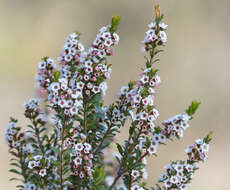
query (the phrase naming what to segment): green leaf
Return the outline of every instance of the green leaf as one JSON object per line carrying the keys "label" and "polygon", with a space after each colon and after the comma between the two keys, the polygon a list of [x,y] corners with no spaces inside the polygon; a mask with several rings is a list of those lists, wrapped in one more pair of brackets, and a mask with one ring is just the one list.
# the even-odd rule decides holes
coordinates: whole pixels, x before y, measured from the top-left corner
{"label": "green leaf", "polygon": [[129,135],[132,136],[133,133],[135,128],[134,127],[130,127],[129,131]]}
{"label": "green leaf", "polygon": [[22,175],[20,172],[15,169],[10,169],[9,171],[16,174],[21,175]]}
{"label": "green leaf", "polygon": [[9,181],[19,181],[24,182],[20,179],[16,178],[10,178]]}
{"label": "green leaf", "polygon": [[17,163],[10,163],[11,166],[14,166],[21,169],[21,166]]}
{"label": "green leaf", "polygon": [[118,15],[119,16],[114,16],[112,17],[112,21],[110,30],[112,33],[116,31],[118,26],[120,22],[121,17]]}
{"label": "green leaf", "polygon": [[193,101],[189,107],[186,111],[186,113],[190,116],[191,116],[195,113],[198,108],[200,104],[201,103],[197,101]]}
{"label": "green leaf", "polygon": [[123,155],[123,150],[121,145],[117,143],[116,142],[117,148],[118,150],[121,155]]}
{"label": "green leaf", "polygon": [[95,171],[93,175],[94,177],[94,186],[97,186],[103,181],[104,177],[104,168],[102,167],[103,168],[99,168],[95,167]]}
{"label": "green leaf", "polygon": [[99,103],[102,99],[102,94],[100,93],[96,93],[98,94],[93,95],[91,99],[90,98],[90,103],[95,104],[95,103]]}
{"label": "green leaf", "polygon": [[53,73],[55,81],[57,82],[59,78],[60,74],[60,72],[58,71],[54,71]]}
{"label": "green leaf", "polygon": [[212,140],[211,136],[212,138],[213,132],[214,131],[210,131],[210,133],[204,138],[204,142],[208,144],[210,144],[208,143]]}

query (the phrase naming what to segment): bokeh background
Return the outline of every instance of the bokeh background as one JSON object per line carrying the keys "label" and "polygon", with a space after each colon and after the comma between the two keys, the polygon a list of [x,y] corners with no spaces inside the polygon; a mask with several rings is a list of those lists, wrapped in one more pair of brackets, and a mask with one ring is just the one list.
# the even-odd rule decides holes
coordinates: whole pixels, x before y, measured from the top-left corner
{"label": "bokeh background", "polygon": [[58,57],[65,39],[70,32],[77,30],[83,33],[81,41],[87,46],[92,42],[99,28],[104,25],[109,23],[112,15],[121,15],[122,19],[119,31],[121,40],[119,45],[116,49],[115,56],[109,59],[113,66],[113,72],[106,98],[106,104],[114,101],[121,86],[127,84],[128,80],[137,78],[144,63],[143,55],[140,50],[141,42],[148,25],[153,17],[153,5],[159,2],[165,15],[165,22],[169,25],[168,34],[169,40],[161,57],[161,63],[157,65],[163,83],[157,91],[156,102],[160,112],[160,121],[176,114],[183,112],[193,99],[200,100],[202,104],[189,129],[182,140],[172,142],[167,146],[159,148],[159,156],[148,160],[149,184],[155,183],[164,166],[171,160],[185,158],[184,149],[197,138],[205,136],[210,130],[214,130],[214,139],[212,143],[208,162],[201,165],[201,169],[195,175],[193,182],[188,189],[197,190],[230,190],[229,172],[230,168],[230,100],[230,34],[230,25],[229,21],[230,13],[230,0],[164,0],[160,1],[144,0],[54,0],[47,1],[36,0],[0,0],[0,108],[0,119],[1,123],[0,134],[0,178],[1,190],[14,190],[16,185],[8,180],[11,175],[8,171],[9,167],[7,147],[4,141],[4,131],[8,124],[8,118],[12,115],[20,119],[21,124],[27,123],[23,118],[23,102],[34,95],[34,86],[37,64],[41,57],[48,56],[54,58]]}

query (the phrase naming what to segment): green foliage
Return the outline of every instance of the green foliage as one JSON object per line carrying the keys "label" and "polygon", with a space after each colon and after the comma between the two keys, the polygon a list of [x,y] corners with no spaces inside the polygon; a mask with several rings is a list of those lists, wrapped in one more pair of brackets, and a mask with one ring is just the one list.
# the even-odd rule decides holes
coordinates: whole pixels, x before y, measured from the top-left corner
{"label": "green foliage", "polygon": [[113,32],[115,32],[116,31],[121,19],[121,16],[117,15],[119,16],[113,16],[112,18],[111,27],[110,31]]}
{"label": "green foliage", "polygon": [[186,113],[190,116],[194,115],[200,104],[201,103],[197,101],[193,101],[189,107],[186,111]]}

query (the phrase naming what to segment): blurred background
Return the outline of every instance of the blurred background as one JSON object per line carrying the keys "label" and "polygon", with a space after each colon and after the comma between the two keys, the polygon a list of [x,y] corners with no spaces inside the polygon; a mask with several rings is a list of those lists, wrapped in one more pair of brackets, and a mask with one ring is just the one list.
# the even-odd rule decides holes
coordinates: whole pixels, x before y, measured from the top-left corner
{"label": "blurred background", "polygon": [[8,124],[9,116],[13,116],[19,118],[22,125],[28,122],[23,118],[23,103],[35,94],[34,87],[35,77],[37,70],[37,64],[42,57],[47,56],[54,58],[58,57],[65,39],[70,32],[77,30],[83,33],[81,40],[87,47],[93,40],[99,28],[109,23],[112,15],[121,15],[122,19],[119,31],[120,37],[120,44],[115,50],[115,56],[108,59],[113,65],[113,72],[106,98],[106,104],[114,101],[121,86],[126,84],[131,79],[137,78],[144,63],[143,55],[140,50],[142,40],[147,29],[147,24],[151,22],[153,17],[153,5],[160,2],[161,8],[165,15],[165,22],[169,25],[168,32],[168,42],[164,52],[161,56],[161,62],[157,66],[163,83],[157,91],[156,104],[159,109],[161,121],[185,110],[192,100],[196,99],[203,103],[191,124],[192,127],[187,130],[182,140],[173,142],[167,146],[159,148],[159,156],[148,160],[149,177],[148,181],[151,186],[155,183],[164,166],[170,161],[185,158],[184,148],[198,138],[204,137],[210,130],[214,130],[214,139],[211,144],[211,149],[208,162],[200,165],[200,170],[196,173],[193,181],[189,188],[195,190],[209,190],[230,189],[229,175],[230,165],[230,137],[230,61],[230,26],[229,22],[230,10],[230,0],[224,0],[166,0],[162,1],[142,0],[58,0],[54,1],[30,0],[0,0],[0,93],[0,119],[1,123],[0,134],[0,179],[1,189],[15,190],[15,184],[7,180],[11,175],[8,171],[9,167],[7,147],[4,141],[4,132]]}

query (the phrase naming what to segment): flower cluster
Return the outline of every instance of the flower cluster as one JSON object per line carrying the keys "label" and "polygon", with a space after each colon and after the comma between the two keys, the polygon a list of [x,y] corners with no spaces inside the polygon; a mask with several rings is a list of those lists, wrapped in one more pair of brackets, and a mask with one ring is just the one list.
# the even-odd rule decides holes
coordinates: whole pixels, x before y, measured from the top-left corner
{"label": "flower cluster", "polygon": [[[24,105],[25,110],[24,115],[30,122],[27,129],[21,132],[22,128],[16,126],[18,121],[12,118],[6,133],[6,141],[9,146],[9,152],[13,157],[11,165],[17,167],[9,171],[22,176],[18,180],[24,183],[18,189],[31,190],[75,190],[92,189],[111,190],[116,189],[147,190],[146,183],[142,181],[148,178],[147,168],[147,156],[156,155],[158,147],[174,137],[181,138],[184,132],[189,126],[189,121],[195,113],[200,103],[195,100],[184,113],[175,116],[163,122],[163,126],[158,126],[156,121],[160,115],[155,102],[156,90],[161,81],[158,70],[152,66],[160,60],[155,58],[167,41],[166,29],[167,25],[162,21],[163,17],[158,6],[155,7],[156,15],[155,20],[149,24],[144,40],[142,50],[150,55],[145,56],[146,62],[137,81],[131,81],[120,89],[117,100],[109,106],[104,105],[103,98],[107,89],[106,80],[110,78],[112,69],[106,57],[114,55],[112,47],[118,45],[119,37],[116,31],[120,20],[120,16],[113,16],[111,24],[101,28],[87,51],[80,41],[80,33],[76,32],[69,35],[66,40],[60,55],[56,61],[48,57],[44,57],[38,64],[38,70],[37,83],[44,99],[39,100],[34,98],[29,99]],[[188,183],[191,179],[196,168],[196,162],[206,160],[209,147],[210,135],[204,139],[198,140],[186,149],[189,158],[186,162],[182,161],[173,162],[166,167],[166,171],[160,178],[159,182],[163,183],[163,189],[186,189]],[[128,139],[121,144],[116,143],[118,151],[113,158],[107,158],[109,145],[115,143],[117,134],[129,118],[130,122]],[[158,184],[158,190],[162,188]]]}
{"label": "flower cluster", "polygon": [[85,49],[83,45],[79,41],[80,34],[76,32],[71,34],[67,37],[66,42],[63,47],[63,51],[61,55],[58,59],[62,64],[63,65],[68,65],[82,63],[84,60],[84,52]]}
{"label": "flower cluster", "polygon": [[46,176],[47,172],[47,165],[46,167],[47,163],[46,161],[41,155],[37,155],[33,157],[28,163],[28,168],[31,169],[36,169],[37,173],[42,177]]}
{"label": "flower cluster", "polygon": [[7,129],[5,133],[5,139],[8,144],[8,146],[12,148],[16,148],[19,147],[21,139],[22,139],[23,136],[24,135],[19,133],[20,129],[20,128],[16,126],[17,124],[17,120],[14,119],[10,119],[12,120],[9,124]]}
{"label": "flower cluster", "polygon": [[209,147],[209,143],[205,142],[208,140],[206,139],[199,139],[195,141],[196,142],[187,147],[186,151],[185,151],[188,155],[190,161],[193,162],[203,161],[207,160],[208,156],[207,153],[208,155]]}
{"label": "flower cluster", "polygon": [[183,137],[183,133],[188,127],[189,129],[189,123],[188,123],[191,118],[187,113],[183,113],[175,116],[167,120],[162,123],[165,127],[164,132],[165,130],[165,134],[167,137],[174,136],[175,136],[179,138]]}
{"label": "flower cluster", "polygon": [[33,121],[36,122],[36,123],[44,126],[46,123],[46,116],[44,112],[43,114],[43,112],[39,107],[39,100],[35,98],[32,98],[28,100],[29,101],[24,103],[25,112],[24,114],[26,118],[28,118]]}
{"label": "flower cluster", "polygon": [[[200,139],[196,140],[194,144],[190,145],[186,150],[186,152],[188,155],[189,159],[186,161],[181,161],[183,160],[177,161],[173,161],[168,165],[164,167],[166,171],[165,173],[161,174],[160,179],[159,177],[159,182],[164,184],[162,188],[163,189],[168,190],[173,189],[186,190],[189,182],[192,180],[193,175],[198,168],[197,166],[197,162],[201,161],[205,161],[206,157],[207,159],[207,154],[209,150],[209,143],[211,140],[211,134],[209,134],[209,135],[202,139]],[[192,152],[194,153],[194,157],[192,156]]]}
{"label": "flower cluster", "polygon": [[164,167],[166,170],[166,172],[160,175],[159,182],[165,183],[164,184],[163,189],[174,189],[186,190],[188,181],[191,180],[193,174],[196,168],[195,166],[188,164],[185,163],[181,161],[176,161],[178,162],[170,162],[172,163]]}
{"label": "flower cluster", "polygon": [[167,35],[165,31],[167,28],[169,26],[164,23],[159,23],[159,25],[157,25],[157,22],[153,22],[148,25],[149,29],[146,33],[145,39],[144,39],[142,43],[146,46],[144,50],[147,50],[149,45],[155,43],[157,41],[158,44],[163,44],[167,42]]}
{"label": "flower cluster", "polygon": [[39,72],[37,78],[38,84],[42,87],[46,89],[50,84],[53,80],[54,82],[54,74],[52,74],[56,71],[57,67],[57,66],[54,60],[50,58],[46,57],[44,58],[43,59],[43,60],[38,63],[38,68]]}
{"label": "flower cluster", "polygon": [[92,159],[93,159],[92,148],[90,144],[85,142],[85,143],[80,142],[73,145],[73,152],[71,153],[71,157],[73,161],[72,163],[72,167],[73,173],[75,176],[79,176],[81,179],[85,177],[93,178],[92,177],[93,166]]}
{"label": "flower cluster", "polygon": [[153,49],[157,46],[164,45],[167,41],[167,35],[165,31],[167,29],[168,25],[162,22],[160,22],[164,16],[159,13],[156,17],[155,21],[150,23],[148,26],[149,29],[148,30],[146,33],[145,39],[141,42],[146,46],[142,47],[142,51],[148,51]]}
{"label": "flower cluster", "polygon": [[42,189],[38,187],[37,189],[37,186],[35,184],[28,182],[26,184],[25,182],[24,189],[25,190],[42,190]]}

